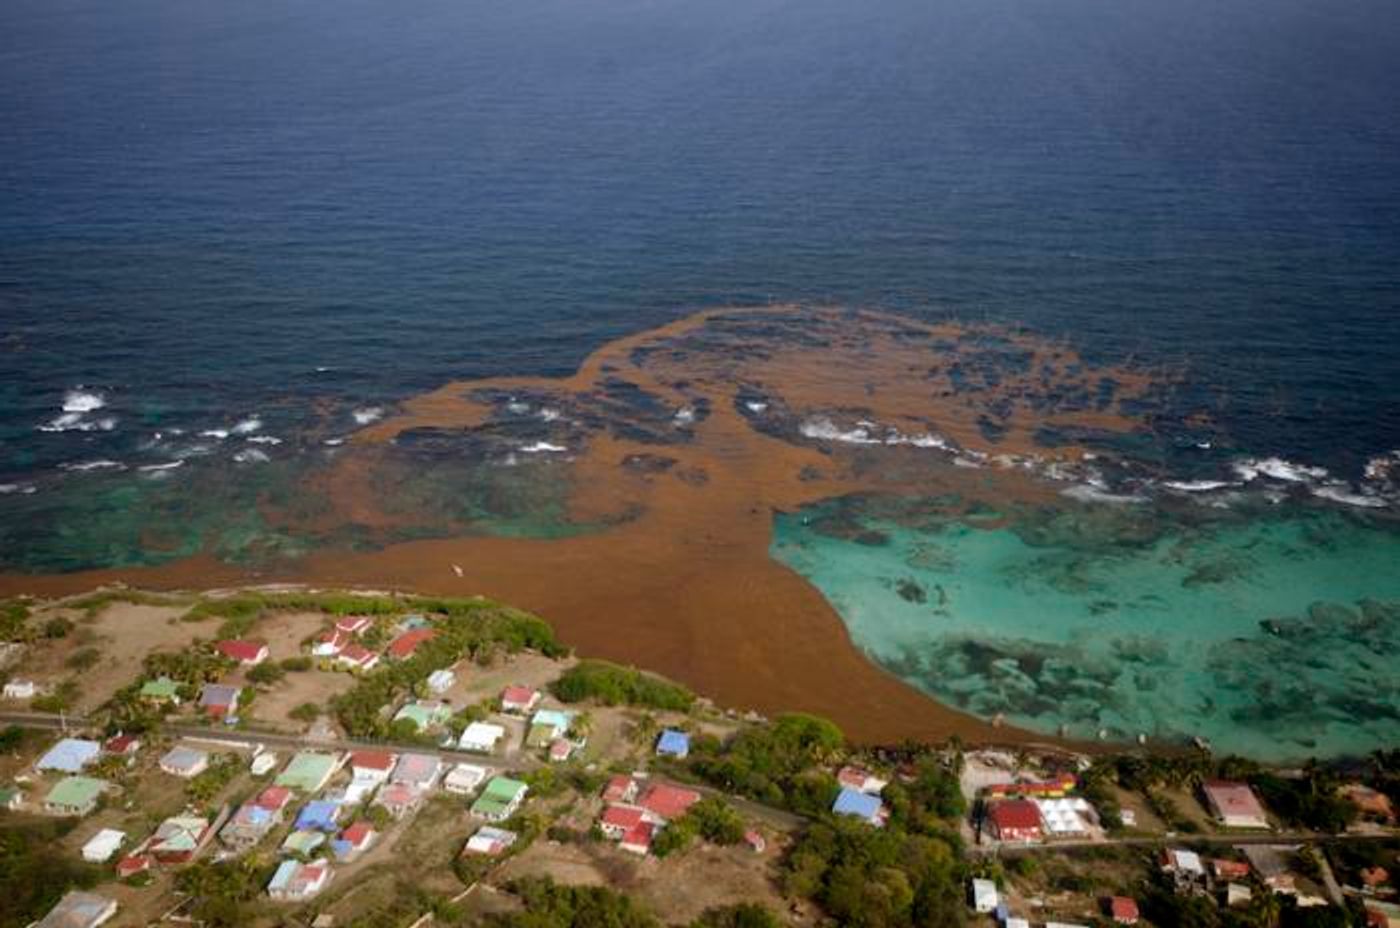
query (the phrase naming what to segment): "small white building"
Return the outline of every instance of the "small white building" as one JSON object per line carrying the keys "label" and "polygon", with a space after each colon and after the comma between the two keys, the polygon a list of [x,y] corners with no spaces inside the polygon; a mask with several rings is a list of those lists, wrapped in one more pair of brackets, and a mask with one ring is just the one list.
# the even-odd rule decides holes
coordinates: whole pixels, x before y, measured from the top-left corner
{"label": "small white building", "polygon": [[971,892],[973,909],[978,913],[990,913],[995,911],[1000,900],[997,888],[993,881],[984,879],[973,879],[971,883]]}
{"label": "small white building", "polygon": [[442,695],[452,688],[456,681],[455,673],[447,669],[440,669],[431,673],[426,680],[426,684],[429,690],[437,695]]}
{"label": "small white building", "polygon": [[450,771],[443,782],[443,788],[450,792],[461,794],[469,794],[475,792],[488,775],[487,769],[479,766],[468,764],[458,764]]}
{"label": "small white building", "polygon": [[270,772],[279,765],[279,757],[274,753],[265,751],[256,755],[252,760],[250,766],[250,772],[255,776],[263,776]]}
{"label": "small white building", "polygon": [[507,735],[504,727],[495,724],[482,722],[472,722],[465,729],[459,739],[458,746],[459,750],[487,754],[494,752],[496,745]]}
{"label": "small white building", "polygon": [[81,852],[84,860],[95,863],[102,863],[107,861],[120,849],[126,838],[125,832],[113,829],[102,829],[84,844]]}
{"label": "small white building", "polygon": [[5,699],[22,700],[32,699],[38,692],[37,684],[30,680],[13,680],[6,683],[3,688],[3,695]]}
{"label": "small white building", "polygon": [[204,751],[184,746],[177,746],[165,754],[159,761],[159,766],[162,771],[171,775],[187,779],[191,779],[208,769],[209,763],[209,755]]}

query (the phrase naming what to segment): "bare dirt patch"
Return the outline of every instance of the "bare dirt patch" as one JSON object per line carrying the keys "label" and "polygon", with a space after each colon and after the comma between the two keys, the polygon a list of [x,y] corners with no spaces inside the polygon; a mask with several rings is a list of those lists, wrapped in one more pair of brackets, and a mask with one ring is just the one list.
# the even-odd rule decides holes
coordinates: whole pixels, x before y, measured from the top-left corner
{"label": "bare dirt patch", "polygon": [[461,662],[454,668],[458,679],[444,697],[455,706],[465,706],[496,698],[507,685],[523,685],[543,691],[554,680],[577,662],[574,658],[555,660],[527,652],[506,658],[484,668],[468,661]]}
{"label": "bare dirt patch", "polygon": [[351,674],[311,670],[303,672],[289,672],[283,679],[266,690],[260,690],[247,714],[259,722],[296,731],[304,729],[307,725],[289,717],[292,710],[305,703],[315,703],[326,713],[330,699],[351,689],[356,681]]}

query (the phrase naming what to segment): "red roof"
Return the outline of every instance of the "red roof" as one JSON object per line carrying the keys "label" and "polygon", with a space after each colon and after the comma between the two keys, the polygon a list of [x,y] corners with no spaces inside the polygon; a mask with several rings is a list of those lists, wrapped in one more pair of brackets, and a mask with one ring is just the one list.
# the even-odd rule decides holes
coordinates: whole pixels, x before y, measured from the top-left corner
{"label": "red roof", "polygon": [[365,664],[369,662],[376,656],[374,652],[359,645],[353,643],[346,646],[339,655],[340,659],[357,664]]}
{"label": "red roof", "polygon": [[216,643],[216,649],[225,656],[240,662],[253,662],[261,659],[267,646],[265,642],[257,640],[224,640]]}
{"label": "red roof", "polygon": [[1249,816],[1263,818],[1265,814],[1263,808],[1248,785],[1242,783],[1227,781],[1211,781],[1204,784],[1204,791],[1212,799],[1222,815]]}
{"label": "red roof", "polygon": [[396,755],[391,752],[372,750],[361,750],[351,753],[350,764],[352,768],[357,768],[377,770],[387,772],[392,769],[396,761]]}
{"label": "red roof", "polygon": [[398,637],[388,646],[387,653],[394,658],[406,658],[412,655],[421,644],[435,637],[436,631],[430,628],[416,629],[404,633]]}
{"label": "red roof", "polygon": [[356,822],[345,829],[341,834],[341,838],[356,847],[360,847],[374,835],[374,828],[366,821],[362,820]]}
{"label": "red roof", "polygon": [[104,747],[107,753],[121,755],[131,752],[139,748],[140,743],[139,738],[133,735],[122,734],[109,739]]}
{"label": "red roof", "polygon": [[1135,900],[1127,897],[1115,896],[1110,899],[1110,910],[1114,921],[1136,921],[1139,917],[1139,909]]}
{"label": "red roof", "polygon": [[1240,879],[1248,877],[1251,869],[1246,862],[1223,859],[1212,859],[1211,864],[1218,877],[1230,879]]}
{"label": "red roof", "polygon": [[696,802],[701,798],[698,792],[667,784],[657,784],[650,787],[641,798],[639,804],[661,818],[669,820],[680,817]]}
{"label": "red roof", "polygon": [[616,801],[627,795],[633,787],[634,783],[631,777],[618,773],[610,778],[603,792],[603,798],[607,801]]}
{"label": "red roof", "polygon": [[601,818],[601,824],[625,830],[630,830],[643,821],[643,810],[634,806],[610,805],[605,810]]}
{"label": "red roof", "polygon": [[537,696],[537,691],[521,685],[506,686],[502,694],[503,703],[526,705],[530,704]]}
{"label": "red roof", "polygon": [[119,877],[126,877],[149,870],[153,862],[149,855],[138,854],[128,856],[121,859],[116,866],[116,871]]}
{"label": "red roof", "polygon": [[1039,829],[1041,825],[1040,811],[1034,803],[1028,800],[1008,800],[992,803],[989,810],[989,817],[998,831]]}
{"label": "red roof", "polygon": [[270,786],[262,791],[254,800],[257,806],[270,811],[279,811],[289,803],[293,795],[289,788],[277,786]]}
{"label": "red roof", "polygon": [[640,822],[635,826],[628,830],[621,839],[621,844],[645,850],[649,849],[654,831],[652,824],[648,822]]}

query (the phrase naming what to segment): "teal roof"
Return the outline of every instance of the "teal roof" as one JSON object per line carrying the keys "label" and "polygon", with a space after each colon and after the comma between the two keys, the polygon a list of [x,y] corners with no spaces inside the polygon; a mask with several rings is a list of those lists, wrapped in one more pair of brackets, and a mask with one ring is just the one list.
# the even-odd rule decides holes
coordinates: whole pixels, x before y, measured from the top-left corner
{"label": "teal roof", "polygon": [[330,755],[311,752],[302,752],[294,756],[284,771],[275,780],[276,785],[312,792],[320,788],[336,767],[336,758]]}
{"label": "teal roof", "polygon": [[80,776],[69,776],[58,782],[50,791],[45,799],[45,803],[72,808],[79,808],[96,801],[108,784],[104,780]]}

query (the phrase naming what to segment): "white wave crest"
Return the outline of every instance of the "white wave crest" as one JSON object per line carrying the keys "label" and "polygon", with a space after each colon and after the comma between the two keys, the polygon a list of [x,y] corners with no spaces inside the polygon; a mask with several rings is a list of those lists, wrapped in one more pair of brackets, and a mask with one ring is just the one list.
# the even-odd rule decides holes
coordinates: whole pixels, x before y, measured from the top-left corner
{"label": "white wave crest", "polygon": [[863,427],[843,431],[828,417],[816,417],[804,421],[799,428],[799,432],[805,437],[817,440],[832,441],[854,444],[881,444],[880,440],[872,437],[867,429]]}
{"label": "white wave crest", "polygon": [[1164,488],[1180,492],[1192,493],[1210,492],[1231,486],[1231,482],[1215,480],[1196,480],[1192,481],[1166,481],[1161,484]]}
{"label": "white wave crest", "polygon": [[355,422],[359,425],[367,425],[382,418],[384,411],[382,407],[374,406],[376,407],[366,407],[353,410],[351,414]]}
{"label": "white wave crest", "polygon": [[673,417],[673,422],[678,426],[688,425],[694,422],[696,417],[696,412],[692,407],[686,406],[677,410]]}
{"label": "white wave crest", "polygon": [[231,428],[230,433],[237,435],[246,435],[254,433],[260,430],[263,426],[262,420],[256,416],[251,416],[238,422]]}
{"label": "white wave crest", "polygon": [[37,488],[33,484],[23,483],[4,483],[0,485],[0,495],[9,495],[13,494],[24,495],[29,495],[37,492]]}
{"label": "white wave crest", "polygon": [[272,446],[281,445],[284,439],[269,435],[254,435],[246,438],[248,443],[263,444]]}
{"label": "white wave crest", "polygon": [[240,451],[233,455],[233,461],[240,463],[265,463],[271,460],[269,455],[259,449],[253,448],[249,448]]}
{"label": "white wave crest", "polygon": [[529,404],[518,401],[511,401],[506,408],[511,414],[522,415],[527,414],[530,410]]}
{"label": "white wave crest", "polygon": [[343,437],[333,437],[324,440],[323,444],[327,446],[336,447],[344,444],[346,439]]}
{"label": "white wave crest", "polygon": [[143,465],[138,468],[139,471],[147,473],[161,473],[180,468],[186,462],[182,459],[159,464]]}
{"label": "white wave crest", "polygon": [[64,471],[75,472],[83,472],[116,469],[121,470],[127,468],[122,462],[106,459],[98,459],[91,461],[59,464],[59,468]]}
{"label": "white wave crest", "polygon": [[1136,504],[1148,502],[1148,497],[1135,494],[1115,494],[1087,485],[1079,485],[1062,490],[1062,495],[1085,503]]}
{"label": "white wave crest", "polygon": [[208,429],[200,432],[199,436],[218,439],[222,440],[228,437],[230,433],[228,429]]}
{"label": "white wave crest", "polygon": [[549,407],[545,407],[540,409],[538,414],[541,419],[546,422],[552,422],[558,420],[562,414],[557,410]]}
{"label": "white wave crest", "polygon": [[538,441],[520,448],[520,452],[529,454],[540,453],[558,453],[565,452],[569,449],[565,446],[558,445],[543,441]]}
{"label": "white wave crest", "polygon": [[1350,487],[1345,484],[1337,482],[1314,487],[1310,491],[1317,497],[1342,504],[1364,508],[1385,508],[1388,504],[1386,500],[1370,494],[1354,492]]}
{"label": "white wave crest", "polygon": [[115,417],[105,417],[98,419],[85,419],[83,413],[77,412],[67,412],[45,424],[37,427],[38,431],[49,432],[55,432],[78,431],[82,432],[103,431],[112,431],[118,422]]}
{"label": "white wave crest", "polygon": [[69,391],[65,395],[62,407],[63,412],[70,413],[87,413],[103,408],[106,404],[106,399],[102,394],[79,387]]}
{"label": "white wave crest", "polygon": [[751,412],[756,414],[760,414],[764,412],[769,408],[767,402],[749,401],[745,403],[745,407]]}
{"label": "white wave crest", "polygon": [[1252,481],[1262,476],[1285,482],[1304,483],[1324,479],[1329,475],[1325,468],[1299,464],[1276,457],[1259,459],[1245,459],[1234,462],[1231,466],[1233,471],[1243,480]]}

